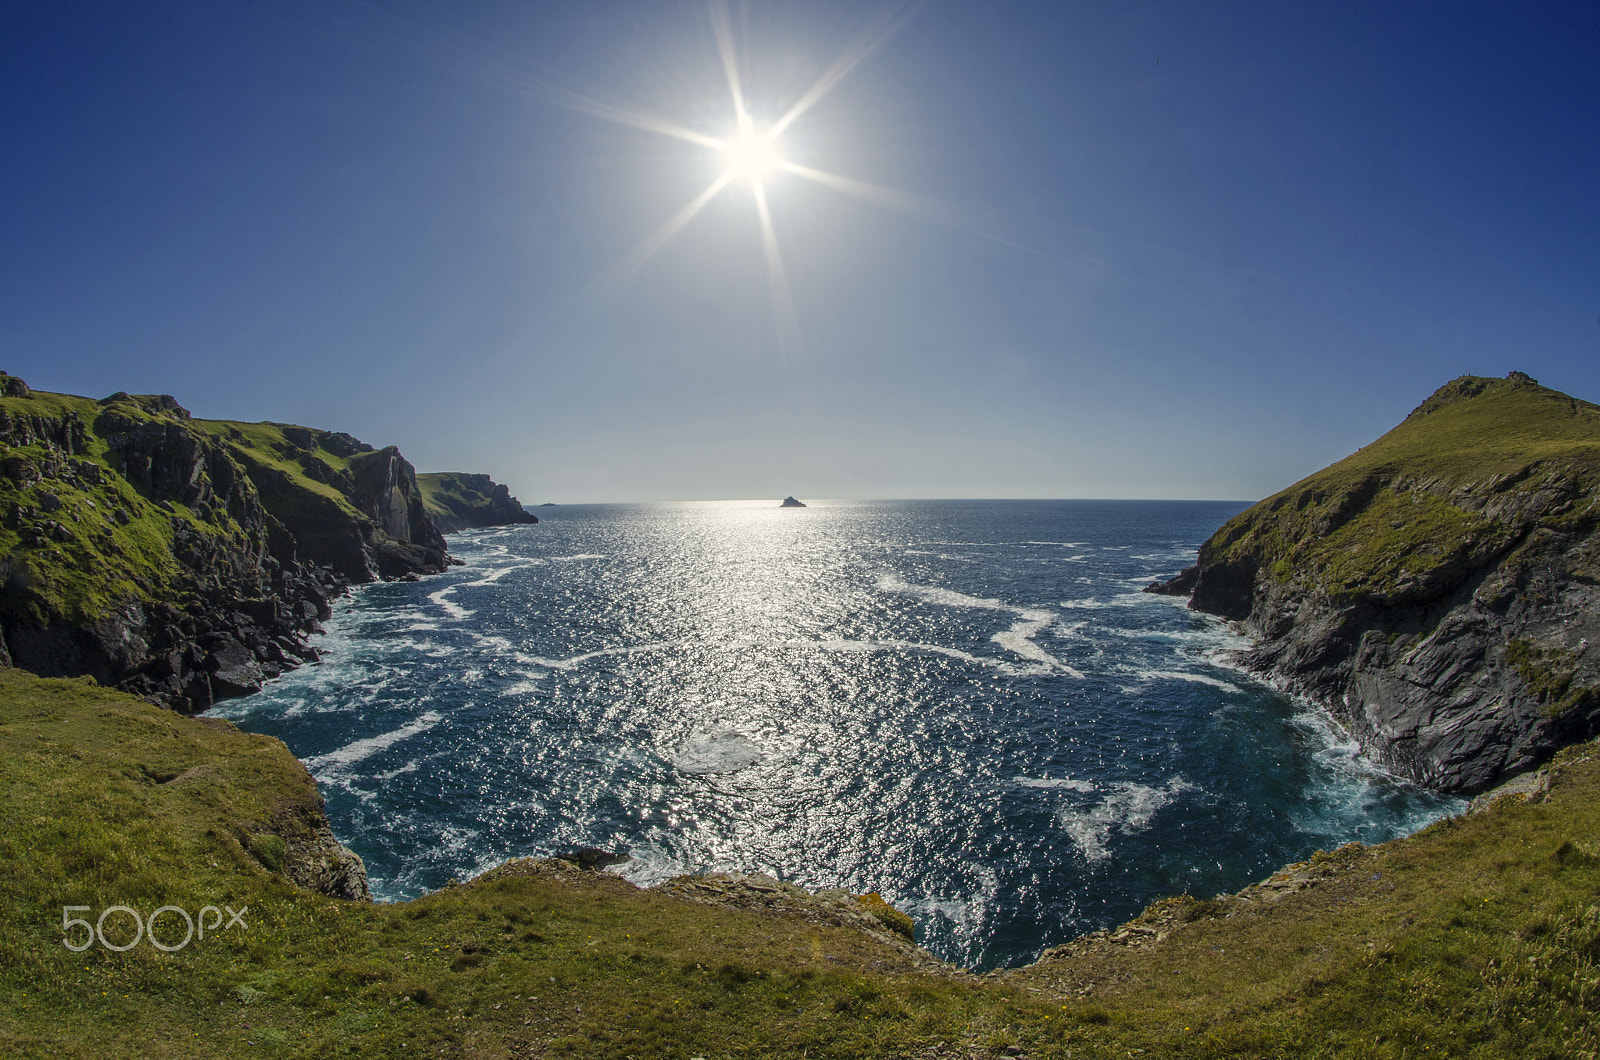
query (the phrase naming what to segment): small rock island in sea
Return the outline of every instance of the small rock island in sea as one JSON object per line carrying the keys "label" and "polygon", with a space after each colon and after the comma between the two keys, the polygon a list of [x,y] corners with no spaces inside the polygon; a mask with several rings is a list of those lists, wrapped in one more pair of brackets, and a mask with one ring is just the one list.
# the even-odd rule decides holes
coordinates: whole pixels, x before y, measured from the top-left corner
{"label": "small rock island in sea", "polygon": [[791,507],[807,507],[804,503],[792,496],[786,496],[781,503],[780,507],[790,508]]}

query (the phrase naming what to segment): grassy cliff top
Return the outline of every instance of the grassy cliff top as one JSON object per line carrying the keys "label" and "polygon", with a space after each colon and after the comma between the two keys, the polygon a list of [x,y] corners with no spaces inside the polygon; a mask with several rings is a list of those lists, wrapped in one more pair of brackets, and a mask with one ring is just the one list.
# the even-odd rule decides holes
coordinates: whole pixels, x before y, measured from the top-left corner
{"label": "grassy cliff top", "polygon": [[[346,435],[285,424],[194,419],[169,396],[116,394],[102,400],[33,390],[25,396],[0,396],[0,533],[0,577],[13,592],[8,606],[29,607],[82,624],[93,621],[121,602],[182,604],[174,545],[180,532],[227,539],[243,554],[253,550],[246,537],[262,530],[241,525],[236,512],[219,505],[197,510],[176,497],[157,497],[130,482],[127,461],[115,442],[143,431],[191,439],[198,448],[220,447],[237,471],[234,489],[256,492],[247,477],[262,468],[272,471],[278,484],[261,500],[280,522],[314,532],[319,527],[339,529],[365,519],[350,500],[351,463],[372,450]],[[162,446],[176,460],[180,446]],[[194,480],[211,486],[208,471]]]}
{"label": "grassy cliff top", "polygon": [[423,497],[425,509],[431,517],[453,519],[460,513],[489,503],[489,495],[474,484],[473,479],[488,477],[456,472],[418,472],[417,481]]}
{"label": "grassy cliff top", "polygon": [[507,487],[496,483],[486,474],[455,472],[417,473],[417,481],[424,503],[424,508],[439,528],[444,532],[489,525],[501,525],[519,518],[528,522],[537,521],[510,496]]}
{"label": "grassy cliff top", "polygon": [[[1162,901],[1117,936],[1073,943],[1060,959],[984,978],[937,972],[856,930],[689,901],[602,874],[517,861],[474,882],[394,905],[344,902],[295,889],[272,869],[305,829],[315,787],[280,742],[212,720],[187,718],[91,685],[0,671],[0,1055],[100,1057],[323,1056],[863,1057],[1124,1056],[1591,1057],[1600,1046],[1600,747],[1565,751],[1545,794],[1501,801],[1493,811],[1439,824],[1403,841],[1323,855],[1239,899]],[[168,954],[142,940],[125,952],[63,946],[87,938],[82,925],[63,932],[64,917],[94,921],[115,904],[147,916],[160,907],[247,909],[241,926],[219,928]],[[121,946],[133,936],[129,914],[116,912],[102,924],[108,942]],[[158,936],[172,946],[185,934],[181,916],[164,913]]]}
{"label": "grassy cliff top", "polygon": [[1600,407],[1542,386],[1518,372],[1503,380],[1465,375],[1440,388],[1401,423],[1368,446],[1253,506],[1224,525],[1202,549],[1202,563],[1254,559],[1285,579],[1305,574],[1335,596],[1403,597],[1503,550],[1535,522],[1560,530],[1596,520],[1595,493],[1600,487]]}

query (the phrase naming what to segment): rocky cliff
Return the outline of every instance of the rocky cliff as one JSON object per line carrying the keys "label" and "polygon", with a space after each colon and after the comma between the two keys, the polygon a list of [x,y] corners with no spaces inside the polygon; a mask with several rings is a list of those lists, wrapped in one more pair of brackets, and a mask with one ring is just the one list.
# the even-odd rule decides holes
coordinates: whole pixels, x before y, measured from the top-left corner
{"label": "rocky cliff", "polygon": [[377,450],[345,434],[272,423],[248,424],[194,419],[171,398],[116,394],[97,400],[30,390],[21,380],[0,374],[0,660],[46,676],[87,676],[181,710],[199,711],[221,698],[257,691],[263,681],[314,656],[304,637],[330,614],[329,601],[352,584],[438,572],[448,563],[443,537],[428,516],[413,468],[394,447]]}
{"label": "rocky cliff", "polygon": [[1600,407],[1539,385],[1521,372],[1502,380],[1467,376],[1443,386],[1390,432],[1364,449],[1242,512],[1204,543],[1197,564],[1153,591],[1190,596],[1190,607],[1238,621],[1257,643],[1241,660],[1288,690],[1324,704],[1375,758],[1397,773],[1441,790],[1471,794],[1547,759],[1554,751],[1600,730],[1600,441]]}
{"label": "rocky cliff", "polygon": [[418,474],[417,478],[426,510],[434,525],[443,533],[482,527],[537,523],[538,519],[526,510],[504,484],[496,484],[488,475],[451,472]]}

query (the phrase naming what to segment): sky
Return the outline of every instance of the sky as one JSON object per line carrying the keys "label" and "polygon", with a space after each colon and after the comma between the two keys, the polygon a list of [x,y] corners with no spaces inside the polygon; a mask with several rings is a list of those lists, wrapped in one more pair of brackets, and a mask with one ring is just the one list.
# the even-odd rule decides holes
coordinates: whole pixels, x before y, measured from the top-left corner
{"label": "sky", "polygon": [[[398,447],[421,470],[487,471],[528,504],[685,499],[1001,497],[1258,499],[1371,442],[1451,377],[1521,370],[1578,398],[1600,397],[1600,4],[1581,2],[1173,2],[589,0],[578,2],[51,2],[0,9],[0,367],[40,389],[82,394],[171,393],[198,417],[303,423]],[[778,162],[728,171],[741,128],[735,85],[748,128]]]}

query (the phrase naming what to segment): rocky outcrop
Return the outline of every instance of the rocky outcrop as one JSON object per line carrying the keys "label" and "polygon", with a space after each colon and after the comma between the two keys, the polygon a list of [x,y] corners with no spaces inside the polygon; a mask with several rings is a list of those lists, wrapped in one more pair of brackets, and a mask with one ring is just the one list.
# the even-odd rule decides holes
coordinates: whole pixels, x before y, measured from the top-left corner
{"label": "rocky outcrop", "polygon": [[1600,730],[1600,428],[1600,410],[1514,373],[1504,381],[1464,376],[1439,391],[1385,438],[1238,515],[1204,544],[1197,565],[1150,591],[1189,596],[1191,607],[1236,621],[1257,641],[1239,660],[1284,688],[1325,705],[1375,759],[1402,776],[1441,790],[1473,795]]}
{"label": "rocky outcrop", "polygon": [[443,537],[427,516],[413,469],[393,447],[377,451],[346,434],[275,424],[238,424],[193,419],[173,398],[114,394],[100,401],[34,391],[7,375],[0,416],[0,660],[44,676],[92,676],[98,681],[186,711],[202,710],[220,699],[257,691],[265,681],[316,656],[304,638],[331,614],[330,601],[353,584],[438,572],[449,562]]}
{"label": "rocky outcrop", "polygon": [[423,473],[417,477],[428,513],[434,525],[443,533],[486,527],[537,523],[538,519],[524,508],[504,484],[495,483],[488,475],[453,472]]}

